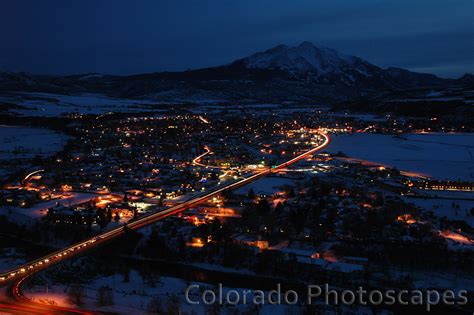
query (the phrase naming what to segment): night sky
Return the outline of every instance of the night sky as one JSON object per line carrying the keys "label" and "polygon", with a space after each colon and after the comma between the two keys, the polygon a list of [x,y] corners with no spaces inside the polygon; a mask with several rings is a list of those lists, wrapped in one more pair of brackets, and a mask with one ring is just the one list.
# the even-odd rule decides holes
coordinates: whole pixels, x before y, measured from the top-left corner
{"label": "night sky", "polygon": [[21,71],[36,73],[63,74],[96,72],[118,74],[127,74],[168,70],[182,70],[223,64],[282,43],[292,45],[308,40],[319,46],[327,46],[348,54],[353,54],[382,67],[395,66],[422,72],[433,73],[443,77],[457,77],[466,72],[474,73],[474,1],[470,0],[401,0],[393,1],[345,0],[318,1],[276,0],[269,1],[251,0],[182,1],[178,0],[121,1],[81,0],[72,1],[56,0],[14,0],[0,2],[0,68],[4,70]]}

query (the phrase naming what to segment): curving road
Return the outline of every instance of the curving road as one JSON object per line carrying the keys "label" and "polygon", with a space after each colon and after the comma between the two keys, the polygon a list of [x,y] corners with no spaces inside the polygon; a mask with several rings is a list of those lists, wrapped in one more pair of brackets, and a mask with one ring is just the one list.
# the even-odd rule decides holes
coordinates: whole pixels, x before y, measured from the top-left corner
{"label": "curving road", "polygon": [[213,169],[222,169],[221,167],[217,166],[207,165],[200,162],[200,161],[203,157],[213,153],[209,148],[208,146],[204,146],[205,152],[198,156],[192,160],[192,164],[198,166]]}
{"label": "curving road", "polygon": [[[127,229],[137,230],[158,221],[181,212],[193,206],[200,204],[221,193],[228,190],[234,190],[269,174],[277,172],[324,148],[329,144],[330,140],[329,136],[324,133],[318,133],[325,139],[322,143],[310,150],[305,152],[286,162],[273,167],[262,170],[245,177],[242,179],[218,186],[208,191],[195,195],[192,199],[159,212],[145,216],[127,224],[126,227],[119,227],[94,237],[72,245],[22,265],[0,275],[0,285],[13,284],[12,294],[18,300],[25,299],[21,292],[21,287],[27,278],[36,273],[53,265],[68,259],[118,237],[124,234]],[[49,310],[54,309],[65,311],[67,310],[48,306]],[[83,312],[79,311],[69,310],[71,312],[86,314]],[[199,161],[198,157],[192,162]],[[0,309],[4,308],[0,304]]]}

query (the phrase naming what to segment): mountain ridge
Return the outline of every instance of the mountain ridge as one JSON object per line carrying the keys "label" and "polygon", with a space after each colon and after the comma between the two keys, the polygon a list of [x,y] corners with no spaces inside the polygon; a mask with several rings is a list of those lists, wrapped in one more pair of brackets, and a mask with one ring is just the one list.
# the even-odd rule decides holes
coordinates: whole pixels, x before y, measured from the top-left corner
{"label": "mountain ridge", "polygon": [[0,91],[35,91],[61,93],[78,93],[85,92],[104,93],[114,97],[147,98],[162,100],[193,99],[201,98],[235,100],[240,99],[271,100],[339,100],[362,96],[386,90],[401,89],[452,84],[472,84],[472,75],[468,74],[458,79],[444,79],[431,74],[419,73],[400,68],[392,67],[384,69],[356,56],[346,55],[326,47],[317,47],[309,42],[304,42],[297,46],[278,45],[265,51],[259,52],[224,65],[184,71],[175,71],[155,72],[122,76],[96,73],[77,74],[64,76],[44,75],[33,75],[24,73],[0,72]]}

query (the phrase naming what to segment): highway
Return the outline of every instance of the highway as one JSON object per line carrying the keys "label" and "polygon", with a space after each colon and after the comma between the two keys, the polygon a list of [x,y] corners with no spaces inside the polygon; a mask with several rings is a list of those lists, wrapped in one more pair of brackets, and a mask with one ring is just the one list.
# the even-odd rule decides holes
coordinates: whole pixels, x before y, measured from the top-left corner
{"label": "highway", "polygon": [[329,136],[323,132],[319,134],[325,139],[321,144],[305,152],[286,162],[270,168],[266,168],[262,170],[235,181],[218,186],[210,190],[194,195],[192,199],[159,212],[154,213],[147,215],[127,224],[126,227],[120,227],[98,235],[67,247],[12,269],[7,272],[0,274],[0,285],[4,285],[14,283],[13,288],[13,294],[16,299],[23,299],[21,291],[21,286],[28,277],[55,264],[71,258],[88,250],[95,248],[104,243],[123,235],[127,229],[137,230],[170,216],[177,214],[206,201],[227,190],[233,190],[248,184],[260,178],[279,171],[324,148],[329,144],[330,140]]}

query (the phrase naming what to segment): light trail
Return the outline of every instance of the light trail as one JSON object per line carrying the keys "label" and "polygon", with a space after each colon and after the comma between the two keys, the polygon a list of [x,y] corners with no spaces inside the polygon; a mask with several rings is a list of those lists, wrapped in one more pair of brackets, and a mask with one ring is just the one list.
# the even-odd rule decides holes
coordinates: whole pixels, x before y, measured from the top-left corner
{"label": "light trail", "polygon": [[209,121],[203,117],[201,116],[199,116],[199,118],[203,123],[208,124],[209,124]]}
{"label": "light trail", "polygon": [[323,143],[304,153],[284,163],[257,172],[237,181],[223,185],[218,186],[206,192],[196,194],[193,199],[171,207],[165,210],[142,217],[122,227],[117,228],[54,252],[45,256],[24,264],[0,275],[0,285],[10,283],[14,281],[13,292],[14,297],[19,300],[29,300],[24,297],[21,291],[21,285],[32,275],[53,265],[66,260],[106,242],[116,238],[126,233],[127,229],[137,230],[170,216],[177,214],[186,210],[193,206],[200,204],[215,196],[220,194],[225,191],[236,189],[265,176],[279,171],[324,148],[329,144],[330,140],[329,136],[324,133],[319,133],[324,139]]}
{"label": "light trail", "polygon": [[204,146],[205,152],[193,159],[192,162],[193,165],[199,166],[212,169],[222,169],[222,167],[209,165],[204,164],[199,161],[204,157],[213,153],[209,148],[208,146]]}
{"label": "light trail", "polygon": [[37,170],[32,172],[28,174],[23,178],[22,183],[26,182],[30,177],[38,173],[43,172],[44,172],[44,169],[39,169],[41,170]]}

